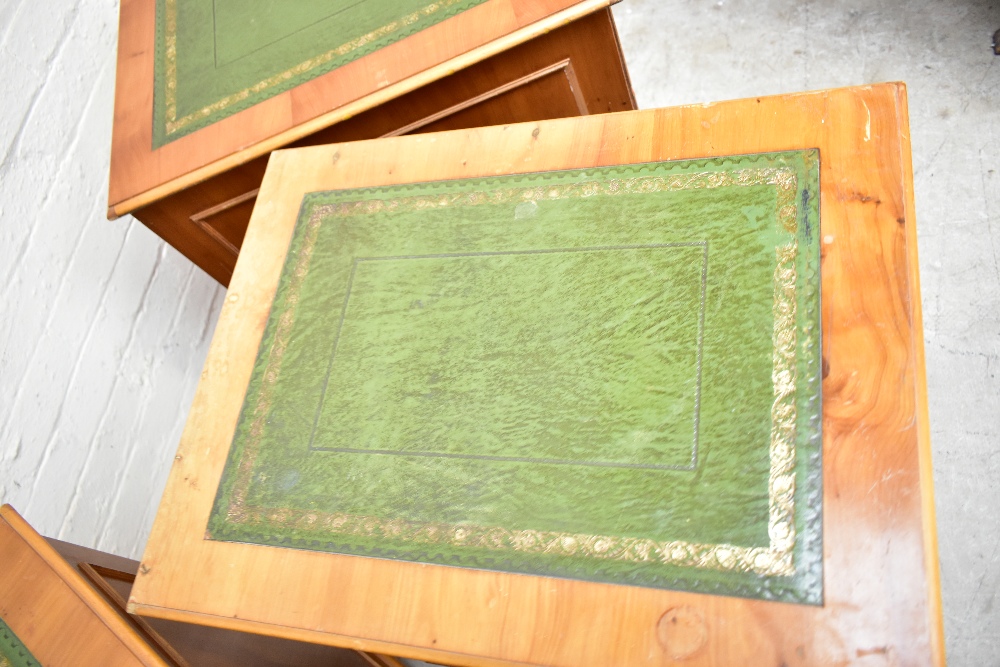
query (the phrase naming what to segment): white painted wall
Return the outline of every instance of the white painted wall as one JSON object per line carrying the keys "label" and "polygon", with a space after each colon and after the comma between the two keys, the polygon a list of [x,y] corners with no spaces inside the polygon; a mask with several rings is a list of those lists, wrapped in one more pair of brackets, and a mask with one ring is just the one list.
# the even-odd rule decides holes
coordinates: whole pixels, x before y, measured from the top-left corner
{"label": "white painted wall", "polygon": [[0,0],[0,81],[4,82],[0,115],[0,455],[0,500],[13,505],[42,534],[137,558],[144,545],[192,397],[224,292],[215,282],[131,217],[109,222],[105,218],[117,40],[117,3],[113,0]]}

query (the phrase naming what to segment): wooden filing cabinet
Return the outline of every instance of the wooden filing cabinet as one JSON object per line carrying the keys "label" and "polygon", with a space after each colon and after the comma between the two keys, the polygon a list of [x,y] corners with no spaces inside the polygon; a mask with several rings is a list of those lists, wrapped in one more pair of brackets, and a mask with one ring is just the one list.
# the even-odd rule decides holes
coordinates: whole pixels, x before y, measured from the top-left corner
{"label": "wooden filing cabinet", "polygon": [[[272,156],[197,393],[130,600],[136,612],[453,664],[558,666],[595,665],[942,665],[944,660],[905,85],[877,85],[277,151]],[[697,448],[689,458],[657,463],[671,433],[691,435]],[[605,364],[620,331],[638,342]],[[644,357],[646,341],[670,351]],[[690,378],[676,370],[680,358],[689,359]],[[740,407],[755,390],[755,413]],[[294,596],[274,600],[276,585]],[[748,339],[762,348],[743,355]],[[649,278],[649,291],[629,291]]]}
{"label": "wooden filing cabinet", "polygon": [[153,107],[157,93],[153,74],[156,48],[156,7],[173,7],[179,0],[124,0],[121,5],[117,82],[108,211],[111,218],[131,213],[221,283],[229,282],[271,149],[333,143],[388,136],[630,110],[636,105],[607,0],[487,0],[333,70],[204,127],[154,148]]}

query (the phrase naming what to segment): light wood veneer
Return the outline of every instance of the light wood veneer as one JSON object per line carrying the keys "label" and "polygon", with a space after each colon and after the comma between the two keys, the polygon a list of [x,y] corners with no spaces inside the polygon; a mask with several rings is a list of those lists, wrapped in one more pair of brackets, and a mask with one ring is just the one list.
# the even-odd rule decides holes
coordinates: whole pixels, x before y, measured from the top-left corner
{"label": "light wood veneer", "polygon": [[[908,120],[904,85],[880,85],[656,110],[529,123],[275,152],[271,160],[131,600],[138,613],[464,665],[783,665],[942,665],[944,661]],[[205,528],[303,193],[320,190],[804,148],[820,149],[823,308],[824,606],[815,607],[418,564],[204,540]]]}

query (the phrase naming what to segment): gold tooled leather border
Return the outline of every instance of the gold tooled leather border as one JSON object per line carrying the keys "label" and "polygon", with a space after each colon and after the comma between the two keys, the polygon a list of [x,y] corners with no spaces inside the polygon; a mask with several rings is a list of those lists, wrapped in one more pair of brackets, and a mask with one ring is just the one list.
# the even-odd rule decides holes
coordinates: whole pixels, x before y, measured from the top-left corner
{"label": "gold tooled leather border", "polygon": [[185,116],[177,117],[177,0],[165,0],[165,135],[170,136],[194,122],[199,121],[242,101],[253,95],[303,74],[366,45],[382,37],[414,23],[424,16],[428,16],[463,0],[440,0],[314,57],[301,62],[290,68],[262,80],[233,94],[228,95]]}
{"label": "gold tooled leather border", "polygon": [[796,203],[797,175],[791,168],[769,167],[716,172],[640,177],[437,195],[427,195],[346,202],[315,206],[306,224],[302,243],[287,289],[287,308],[278,320],[261,384],[250,413],[252,419],[226,515],[231,523],[272,522],[294,529],[323,530],[336,534],[393,538],[420,543],[448,543],[461,546],[638,562],[642,561],[727,571],[750,572],[765,576],[792,576],[795,572],[793,552],[796,541],[794,514],[796,443],[796,293],[798,241],[776,247],[773,280],[772,384],[774,398],[771,411],[768,547],[752,547],[535,530],[512,530],[495,526],[456,525],[436,522],[416,522],[370,516],[251,506],[245,503],[264,433],[273,392],[294,322],[299,291],[306,276],[320,226],[326,219],[397,210],[413,210],[591,196],[768,185],[777,186],[777,221],[782,231],[796,235],[798,220]]}

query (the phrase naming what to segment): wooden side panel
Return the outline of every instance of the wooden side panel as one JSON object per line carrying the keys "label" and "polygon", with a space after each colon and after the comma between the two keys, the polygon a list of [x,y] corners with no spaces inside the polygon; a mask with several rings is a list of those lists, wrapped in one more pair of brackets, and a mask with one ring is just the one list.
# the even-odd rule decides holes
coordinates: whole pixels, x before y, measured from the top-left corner
{"label": "wooden side panel", "polygon": [[105,568],[113,569],[133,575],[138,571],[138,561],[99,551],[52,538],[43,538],[71,567],[76,568],[79,563],[87,563]]}
{"label": "wooden side panel", "polygon": [[[292,143],[293,147],[341,142],[391,135],[436,131],[635,109],[635,104],[609,9],[601,10],[510,50],[387,103]],[[134,212],[137,218],[224,285],[228,285],[253,205],[255,192],[262,179],[268,158],[261,157]]]}
{"label": "wooden side panel", "polygon": [[94,667],[140,665],[166,667],[167,663],[142,641],[131,627],[59,557],[56,552],[6,505],[0,519],[0,595],[0,615],[41,663],[50,667]]}
{"label": "wooden side panel", "polygon": [[[916,429],[919,441],[919,467],[924,530],[923,536],[926,561],[927,583],[930,595],[927,608],[928,622],[931,628],[931,646],[933,654],[942,665],[945,661],[945,654],[940,565],[939,561],[931,452],[928,395],[926,371],[918,254],[917,229],[915,224],[905,224],[908,269],[907,274],[910,287],[910,319],[912,326],[912,349],[916,389],[915,408]],[[908,221],[913,220],[915,208],[910,132],[901,132],[899,152],[905,187],[903,203],[907,213],[904,217]],[[903,104],[899,108],[899,126],[908,130],[910,125],[907,105]]]}
{"label": "wooden side panel", "polygon": [[[915,258],[905,90],[901,83],[630,113],[557,120],[276,152],[272,157],[197,394],[131,600],[140,613],[258,631],[459,664],[610,665],[760,665],[778,667],[837,664],[936,665],[944,664],[929,468],[929,444]],[[825,599],[821,608],[410,563],[203,540],[205,528],[284,258],[275,248],[286,248],[304,192],[500,174],[810,148],[820,149],[823,334],[826,374],[823,384],[824,547]],[[287,595],[278,601],[267,593],[279,588]]]}
{"label": "wooden side panel", "polygon": [[[540,70],[516,82],[516,87],[499,87],[477,98],[473,98],[395,131],[393,135],[442,131],[472,127],[569,117],[589,114],[586,102],[579,93],[579,85],[571,61],[567,60],[552,67]],[[545,107],[536,103],[541,100],[547,101]]]}
{"label": "wooden side panel", "polygon": [[[223,174],[134,212],[134,216],[207,273],[224,285],[228,285],[249,218],[247,208],[251,210],[269,158],[265,156],[235,168]],[[225,204],[246,197],[249,193],[255,193],[230,209],[223,208]],[[239,216],[237,220],[232,220],[234,215]]]}

